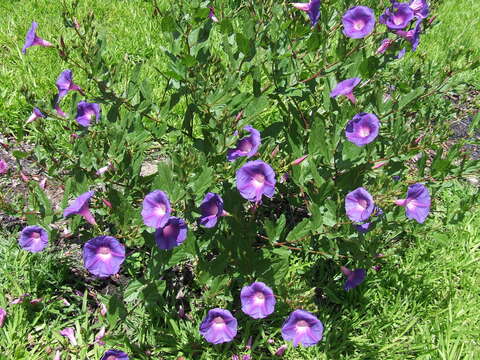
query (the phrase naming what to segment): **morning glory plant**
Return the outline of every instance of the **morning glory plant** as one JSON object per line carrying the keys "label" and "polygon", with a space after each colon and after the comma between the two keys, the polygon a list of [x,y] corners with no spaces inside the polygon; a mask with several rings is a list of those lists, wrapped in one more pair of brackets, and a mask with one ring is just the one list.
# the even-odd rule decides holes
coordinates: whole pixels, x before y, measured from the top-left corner
{"label": "morning glory plant", "polygon": [[[72,90],[81,94],[76,111],[68,120],[54,116],[38,95],[29,97],[25,115],[35,110],[30,118],[51,131],[39,132],[39,126],[24,126],[25,134],[40,133],[33,152],[41,161],[42,175],[24,172],[21,152],[7,175],[23,180],[29,191],[24,217],[27,224],[41,224],[51,235],[49,254],[57,252],[54,245],[65,240],[59,208],[49,202],[49,187],[56,185],[63,191],[64,218],[80,214],[91,226],[72,221],[69,236],[82,243],[84,271],[77,272],[88,287],[115,285],[115,291],[93,301],[100,323],[87,332],[96,346],[112,343],[110,321],[121,313],[127,323],[136,323],[137,314],[148,330],[139,348],[129,332],[115,346],[129,352],[104,348],[103,360],[169,356],[191,358],[203,353],[221,357],[255,358],[272,354],[296,357],[323,353],[322,309],[315,300],[319,290],[329,287],[330,292],[321,292],[327,303],[360,286],[371,286],[365,279],[376,253],[394,251],[389,241],[397,233],[411,231],[411,224],[395,205],[404,207],[407,218],[417,222],[427,231],[434,198],[444,179],[476,169],[466,161],[463,168],[449,159],[460,155],[438,156],[430,162],[412,161],[419,152],[430,154],[445,140],[445,114],[426,104],[448,84],[425,76],[423,65],[412,62],[412,74],[399,72],[393,56],[404,47],[418,48],[420,34],[431,30],[428,21],[420,21],[429,4],[412,0],[385,10],[374,3],[371,7],[312,1],[302,3],[248,2],[239,7],[236,2],[208,3],[183,2],[167,10],[155,8],[153,45],[163,61],[153,72],[146,58],[133,59],[128,53],[123,61],[111,60],[112,43],[104,40],[93,13],[85,16],[69,5],[64,6],[65,23],[72,26],[59,30],[59,53],[66,69],[51,86],[59,91],[53,108],[64,115],[60,105]],[[88,98],[72,76],[84,78]],[[344,276],[337,288],[328,286],[338,278],[339,266]],[[315,265],[326,269],[324,278],[316,275]],[[296,21],[305,12],[310,25]],[[376,27],[376,14],[384,13],[378,21],[388,27]],[[109,305],[108,313],[98,309],[101,302]],[[48,176],[48,188],[37,183]],[[39,121],[40,113],[48,115],[48,121]],[[394,200],[406,189],[405,199]],[[193,324],[199,332],[185,331]],[[432,125],[430,115],[439,117]],[[356,264],[349,270],[343,264]],[[315,349],[297,349],[316,345]]]}

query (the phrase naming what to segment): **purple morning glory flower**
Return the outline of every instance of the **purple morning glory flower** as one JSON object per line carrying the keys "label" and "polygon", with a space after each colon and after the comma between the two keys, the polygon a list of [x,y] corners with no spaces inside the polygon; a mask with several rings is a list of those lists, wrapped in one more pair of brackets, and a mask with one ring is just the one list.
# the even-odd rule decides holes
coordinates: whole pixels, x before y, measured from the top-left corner
{"label": "purple morning glory flower", "polygon": [[273,313],[276,302],[272,289],[262,282],[255,282],[250,285],[242,288],[240,296],[242,305],[242,311],[246,314],[250,316],[255,319],[264,318]]}
{"label": "purple morning glory flower", "polygon": [[414,219],[419,223],[423,223],[427,217],[430,211],[431,200],[429,191],[425,186],[419,183],[415,183],[417,184],[410,185],[407,192],[407,199],[396,200],[395,203],[400,206],[404,206],[406,210],[406,216],[410,219]]}
{"label": "purple morning glory flower", "polygon": [[374,209],[374,202],[372,197],[364,187],[360,187],[347,194],[345,201],[345,207],[346,213],[350,220],[357,222],[362,222],[368,219],[372,213]]}
{"label": "purple morning glory flower", "polygon": [[229,149],[227,152],[227,157],[228,161],[233,161],[239,157],[245,156],[249,158],[255,155],[261,143],[260,132],[249,125],[246,125],[243,129],[251,134],[250,136],[240,139],[237,143],[235,149]]}
{"label": "purple morning glory flower", "polygon": [[421,25],[422,19],[418,19],[416,23],[414,29],[412,29],[408,31],[404,31],[402,30],[396,31],[396,34],[401,37],[404,38],[411,43],[413,52],[414,51],[416,51],[420,41]]}
{"label": "purple morning glory flower", "polygon": [[276,181],[275,177],[275,173],[269,165],[260,160],[257,160],[248,162],[239,169],[236,173],[236,185],[242,197],[248,200],[259,203],[262,199],[262,195],[272,198],[274,194]]}
{"label": "purple morning glory flower", "polygon": [[377,54],[381,54],[385,53],[386,50],[392,45],[394,41],[393,39],[386,38],[384,39],[383,39],[381,44],[379,48],[377,49],[375,53]]}
{"label": "purple morning glory flower", "polygon": [[33,110],[32,114],[30,116],[27,120],[26,123],[30,123],[38,119],[39,118],[44,118],[46,117],[39,109],[35,107]]}
{"label": "purple morning glory flower", "polygon": [[183,219],[178,218],[174,217],[170,217],[167,222],[165,226],[158,228],[157,229],[154,236],[157,245],[160,249],[165,250],[170,250],[184,242],[187,236],[187,225]]}
{"label": "purple morning glory flower", "polygon": [[375,16],[374,12],[371,8],[364,6],[355,6],[346,11],[346,12],[342,18],[342,21],[344,28],[343,32],[346,36],[354,39],[363,38],[369,35],[373,31],[375,24]]}
{"label": "purple morning glory flower", "polygon": [[0,175],[2,175],[8,172],[9,168],[9,167],[6,161],[2,159],[0,159]]}
{"label": "purple morning glory flower", "polygon": [[168,221],[170,217],[171,209],[169,200],[167,195],[163,191],[159,190],[155,190],[146,196],[143,202],[143,208],[141,213],[144,221],[144,224],[151,227],[158,228],[165,226]]}
{"label": "purple morning glory flower", "polygon": [[368,113],[360,113],[355,115],[351,121],[347,124],[345,132],[347,139],[351,142],[360,147],[365,145],[371,142],[378,136],[380,124],[378,118],[374,114]]}
{"label": "purple morning glory flower", "polygon": [[48,234],[46,230],[41,227],[37,226],[27,226],[21,231],[19,241],[20,246],[25,250],[34,253],[42,251],[48,244]]}
{"label": "purple morning glory flower", "polygon": [[90,210],[89,205],[90,198],[94,196],[95,191],[89,191],[82,194],[73,201],[64,211],[63,216],[67,217],[71,215],[79,215],[83,216],[86,221],[93,225],[97,224],[94,217]]}
{"label": "purple morning glory flower", "polygon": [[293,4],[291,5],[300,10],[307,12],[308,15],[311,23],[312,28],[315,27],[318,22],[320,18],[320,7],[321,3],[320,0],[311,0],[307,3],[291,3]]}
{"label": "purple morning glory flower", "polygon": [[84,266],[89,272],[98,277],[107,277],[118,273],[121,265],[125,259],[125,248],[116,238],[109,236],[99,236],[90,240],[84,245],[83,254]]}
{"label": "purple morning glory flower", "polygon": [[405,28],[410,22],[414,18],[414,13],[407,3],[401,3],[395,2],[392,4],[392,8],[387,8],[383,14],[379,18],[379,22],[386,25],[389,29],[396,30],[400,30]]}
{"label": "purple morning glory flower", "polygon": [[104,353],[100,360],[129,360],[129,359],[128,355],[124,352],[119,350],[111,349]]}
{"label": "purple morning glory flower", "polygon": [[359,78],[351,78],[342,81],[337,84],[335,88],[331,91],[330,96],[331,97],[336,97],[342,95],[346,96],[354,105],[356,103],[356,99],[354,95],[353,94],[353,89],[360,83],[361,79]]}
{"label": "purple morning glory flower", "polygon": [[404,48],[400,50],[397,55],[397,59],[401,59],[405,56],[406,52],[406,48]]}
{"label": "purple morning glory flower", "polygon": [[214,308],[209,311],[206,317],[199,326],[200,334],[204,337],[206,341],[214,344],[218,344],[232,341],[237,333],[237,321],[229,311],[221,308]]}
{"label": "purple morning glory flower", "polygon": [[67,69],[62,72],[57,79],[56,84],[58,91],[57,99],[57,103],[64,97],[66,96],[69,91],[78,91],[82,94],[83,94],[83,90],[77,85],[73,82],[73,75],[71,70]]}
{"label": "purple morning glory flower", "polygon": [[344,290],[348,291],[356,287],[362,283],[365,279],[366,275],[366,270],[364,269],[357,269],[353,270],[353,271],[343,266],[341,268],[342,273],[347,277],[347,279],[344,285]]}
{"label": "purple morning glory flower", "polygon": [[300,344],[305,347],[311,346],[317,344],[322,339],[323,331],[323,325],[319,319],[309,312],[302,310],[294,310],[289,316],[284,323],[281,330],[283,339],[287,341],[293,341],[294,348]]}
{"label": "purple morning glory flower", "polygon": [[84,101],[80,101],[77,105],[77,113],[76,120],[82,127],[87,127],[91,125],[91,121],[94,117],[97,123],[100,119],[100,108],[99,104],[95,103],[89,103]]}
{"label": "purple morning glory flower", "polygon": [[7,316],[7,312],[4,310],[6,309],[0,308],[0,328],[2,328],[4,324],[5,320]]}
{"label": "purple morning glory flower", "polygon": [[219,21],[214,12],[214,8],[211,6],[209,6],[210,12],[209,10],[209,14],[208,16],[213,22],[218,23]]}
{"label": "purple morning glory flower", "polygon": [[223,199],[217,194],[209,192],[204,198],[200,206],[200,210],[202,215],[199,220],[200,225],[202,225],[207,228],[211,228],[215,226],[219,218],[224,215],[223,204]]}
{"label": "purple morning glory flower", "polygon": [[415,16],[420,19],[423,19],[427,17],[429,13],[429,6],[426,0],[411,0],[409,4],[409,6],[413,11]]}
{"label": "purple morning glory flower", "polygon": [[25,54],[27,49],[33,46],[39,46],[48,47],[53,45],[49,42],[41,38],[36,34],[36,30],[38,26],[38,23],[34,22],[32,22],[31,26],[27,33],[24,45],[22,49],[22,53]]}

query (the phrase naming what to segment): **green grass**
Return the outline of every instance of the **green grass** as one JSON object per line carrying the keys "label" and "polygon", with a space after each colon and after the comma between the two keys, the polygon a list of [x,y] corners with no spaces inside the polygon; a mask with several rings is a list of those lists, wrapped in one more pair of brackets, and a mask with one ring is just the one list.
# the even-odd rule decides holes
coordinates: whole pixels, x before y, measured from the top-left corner
{"label": "green grass", "polygon": [[[433,14],[437,16],[434,27],[428,32],[422,36],[420,45],[416,53],[409,54],[406,58],[405,64],[401,64],[407,69],[417,63],[421,63],[426,66],[428,62],[432,68],[431,73],[433,75],[437,72],[445,73],[450,70],[457,71],[465,68],[466,65],[480,58],[480,40],[478,36],[478,30],[480,27],[480,20],[478,16],[480,9],[480,2],[476,0],[446,0],[440,1]],[[455,82],[462,83],[460,82],[468,83],[478,88],[480,87],[480,66],[466,72],[462,72],[457,76],[455,76]]]}
{"label": "green grass", "polygon": [[[285,358],[294,360],[307,359],[437,359],[478,359],[480,352],[478,329],[480,325],[480,300],[477,295],[480,284],[480,207],[472,208],[468,213],[452,215],[466,194],[470,195],[479,190],[457,183],[442,192],[440,201],[436,201],[435,214],[423,227],[415,226],[423,232],[396,239],[394,245],[379,262],[383,265],[379,272],[370,269],[366,283],[346,294],[341,288],[343,280],[338,274],[335,281],[338,285],[325,301],[317,303],[317,313],[325,326],[324,340],[317,346],[306,349],[288,349]],[[122,344],[123,327],[111,327],[112,319],[100,316],[94,299],[75,295],[74,290],[85,291],[81,276],[74,275],[65,259],[67,254],[57,244],[44,253],[31,255],[18,248],[15,234],[3,234],[0,243],[0,271],[3,280],[0,285],[0,307],[6,308],[9,315],[4,327],[0,331],[0,350],[5,359],[48,359],[48,350],[63,348],[65,353],[71,354],[71,359],[99,358],[104,348],[98,345],[92,346],[95,334],[102,325],[107,326],[107,348]],[[277,316],[262,324],[261,331],[265,336],[259,336],[256,322],[252,321],[242,324],[235,344],[223,347],[213,347],[200,341],[196,330],[203,313],[191,311],[192,321],[179,321],[177,327],[162,330],[147,326],[140,331],[132,325],[144,323],[146,314],[133,312],[121,321],[134,339],[149,339],[162,333],[172,331],[178,341],[185,344],[184,352],[178,353],[164,345],[152,350],[153,355],[161,355],[167,360],[183,354],[188,359],[192,358],[186,346],[191,344],[201,359],[229,359],[233,352],[242,352],[250,332],[257,335],[254,340],[253,353],[255,359],[270,359],[267,354],[283,343],[278,328],[283,320]],[[73,348],[57,332],[67,326],[78,328],[80,346]],[[22,304],[7,305],[8,301],[25,293],[31,294]],[[296,280],[293,291],[308,290],[303,278]],[[141,359],[147,357],[130,343],[132,358]],[[299,257],[294,268],[311,267]],[[314,298],[314,291],[303,294],[310,304]],[[31,305],[28,301],[35,298],[42,298],[41,304]],[[266,338],[274,338],[275,344],[267,345]],[[65,298],[72,304],[67,307],[61,300]],[[168,313],[174,314],[177,309],[169,309]],[[338,305],[329,299],[337,299]]]}

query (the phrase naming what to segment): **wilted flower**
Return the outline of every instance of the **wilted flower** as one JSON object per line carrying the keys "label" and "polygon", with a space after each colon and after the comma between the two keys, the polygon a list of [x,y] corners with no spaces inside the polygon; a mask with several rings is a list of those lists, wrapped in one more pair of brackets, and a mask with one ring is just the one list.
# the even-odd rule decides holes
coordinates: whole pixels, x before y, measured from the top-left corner
{"label": "wilted flower", "polygon": [[102,201],[107,207],[112,208],[112,206],[111,202],[106,199],[102,199]]}
{"label": "wilted flower", "polygon": [[342,18],[342,22],[344,27],[343,33],[348,37],[356,39],[363,38],[367,36],[373,31],[375,24],[375,16],[374,12],[371,8],[364,6],[356,6],[351,8],[346,12]]}
{"label": "wilted flower", "polygon": [[24,298],[28,297],[31,295],[28,293],[26,293],[21,295],[17,298],[16,298],[9,303],[9,304],[14,305],[20,304],[23,303]]}
{"label": "wilted flower", "polygon": [[414,219],[419,223],[423,223],[428,215],[430,211],[431,200],[429,191],[424,185],[418,183],[410,185],[407,192],[407,199],[396,200],[395,203],[400,206],[404,206],[406,211],[406,216],[410,219]]}
{"label": "wilted flower", "polygon": [[61,352],[62,351],[58,350],[56,352],[53,360],[61,360]]}
{"label": "wilted flower", "polygon": [[375,163],[372,167],[372,169],[375,169],[380,168],[384,166],[389,162],[387,161],[382,161]]}
{"label": "wilted flower", "polygon": [[279,357],[283,356],[288,346],[285,344],[282,345],[278,348],[274,354],[276,356],[281,356]]}
{"label": "wilted flower", "polygon": [[84,266],[89,272],[98,277],[106,277],[118,273],[120,266],[125,259],[125,248],[116,238],[109,236],[99,236],[90,240],[84,245],[83,254]]}
{"label": "wilted flower", "polygon": [[[56,103],[54,109],[55,107],[56,113],[57,111],[58,116],[62,117],[66,117],[67,116],[65,112],[61,109],[58,103]],[[72,138],[75,135],[77,134],[72,134]]]}
{"label": "wilted flower", "polygon": [[29,180],[28,176],[26,176],[22,171],[19,172],[20,178],[23,180],[21,181],[28,182]]}
{"label": "wilted flower", "polygon": [[46,186],[47,179],[45,176],[43,179],[39,181],[39,187],[43,190],[45,190]]}
{"label": "wilted flower", "polygon": [[170,217],[171,209],[169,200],[167,195],[163,191],[159,190],[155,190],[147,195],[146,196],[143,202],[143,207],[141,212],[143,219],[145,225],[157,228],[163,227],[168,221]]}
{"label": "wilted flower", "polygon": [[30,123],[34,121],[39,118],[44,118],[46,117],[39,109],[35,107],[33,110],[32,114],[30,116],[27,120],[26,123]]}
{"label": "wilted flower", "polygon": [[68,338],[72,346],[77,346],[77,341],[75,335],[75,331],[73,328],[69,327],[62,330],[60,330],[60,335],[61,335]]}
{"label": "wilted flower", "polygon": [[379,48],[376,50],[376,54],[383,54],[394,42],[394,40],[392,39],[387,38],[383,39],[381,44]]}
{"label": "wilted flower", "polygon": [[347,194],[345,200],[345,207],[346,213],[350,220],[357,222],[362,222],[368,219],[372,213],[374,209],[374,202],[372,197],[362,186]]}
{"label": "wilted flower", "polygon": [[242,197],[251,201],[260,202],[262,198],[262,195],[272,198],[274,194],[276,181],[275,177],[275,173],[269,165],[260,160],[257,160],[248,162],[239,169],[236,173],[236,185]]}
{"label": "wilted flower", "polygon": [[209,192],[204,198],[200,206],[200,210],[202,215],[200,219],[199,218],[199,223],[207,228],[211,228],[215,226],[218,220],[224,214],[223,205],[223,199],[217,194]]}
{"label": "wilted flower", "polygon": [[405,28],[410,22],[414,18],[414,13],[407,3],[403,3],[395,2],[392,4],[392,8],[387,8],[383,14],[379,18],[379,22],[386,25],[390,29],[395,30],[399,30]]}
{"label": "wilted flower", "polygon": [[86,221],[93,225],[97,224],[94,217],[90,210],[89,205],[90,198],[94,195],[94,191],[89,191],[82,194],[73,201],[64,211],[63,216],[66,217],[77,214],[83,216]]}
{"label": "wilted flower", "polygon": [[37,226],[26,226],[21,232],[19,240],[19,244],[23,249],[33,253],[39,252],[43,250],[48,244],[48,234],[44,228]]}
{"label": "wilted flower", "polygon": [[184,307],[181,305],[180,304],[178,311],[178,317],[181,319],[185,319],[186,317],[186,315]]}
{"label": "wilted flower", "polygon": [[358,146],[363,146],[370,143],[378,136],[380,124],[378,118],[374,114],[361,112],[363,113],[356,114],[351,121],[347,124],[345,132],[347,139],[351,142]]}
{"label": "wilted flower", "polygon": [[427,17],[429,13],[429,6],[426,0],[411,0],[409,4],[409,6],[413,11],[415,16],[420,19],[423,19]]}
{"label": "wilted flower", "polygon": [[119,350],[111,349],[107,351],[106,351],[100,360],[129,360],[129,359],[128,355],[124,352]]}
{"label": "wilted flower", "polygon": [[347,279],[344,285],[344,290],[348,291],[356,287],[362,283],[365,279],[366,275],[366,270],[364,269],[357,269],[353,270],[353,271],[343,266],[341,266],[341,270],[343,274],[347,277]]}
{"label": "wilted flower", "polygon": [[307,12],[308,15],[311,23],[312,29],[317,24],[320,18],[320,7],[321,3],[320,0],[311,0],[307,3],[291,3],[293,4],[291,5],[300,10]]}
{"label": "wilted flower", "polygon": [[95,337],[95,342],[93,343],[98,343],[100,345],[105,345],[105,342],[102,341],[103,337],[104,338],[106,330],[104,325],[101,328]]}
{"label": "wilted flower", "polygon": [[309,155],[305,155],[291,162],[291,165],[298,165],[302,163],[308,156]]}
{"label": "wilted flower", "polygon": [[319,319],[309,312],[302,310],[296,310],[291,313],[282,326],[282,336],[285,341],[293,341],[294,348],[300,344],[305,347],[314,345],[322,339],[323,331],[323,325]]}
{"label": "wilted flower", "polygon": [[158,228],[157,229],[154,236],[157,245],[160,249],[165,250],[169,250],[174,248],[178,246],[184,242],[187,237],[187,225],[183,219],[178,218],[174,217],[170,217],[167,222],[165,226]]}
{"label": "wilted flower", "polygon": [[214,9],[212,6],[209,6],[209,10],[210,9],[208,17],[214,22],[218,23],[219,21],[217,17],[215,16]]}
{"label": "wilted flower", "polygon": [[408,31],[404,31],[402,30],[396,31],[396,34],[401,37],[404,38],[411,43],[412,49],[414,51],[416,51],[420,41],[421,25],[422,19],[418,19],[416,23],[414,28]]}
{"label": "wilted flower", "polygon": [[239,157],[245,156],[249,158],[255,155],[261,143],[260,132],[249,125],[246,125],[243,129],[251,134],[250,135],[239,140],[236,145],[236,149],[229,149],[227,152],[227,157],[228,161],[233,161]]}
{"label": "wilted flower", "polygon": [[62,72],[59,76],[56,81],[56,86],[58,90],[57,99],[57,104],[62,98],[66,96],[69,91],[78,91],[83,94],[83,90],[77,85],[73,82],[73,74],[71,70],[67,69]]}
{"label": "wilted flower", "polygon": [[34,22],[32,22],[31,26],[27,33],[24,45],[22,49],[22,53],[25,54],[27,49],[33,46],[39,46],[48,47],[53,45],[49,42],[41,38],[36,34],[36,30],[38,26],[38,23]]}
{"label": "wilted flower", "polygon": [[354,95],[353,94],[353,89],[360,83],[361,79],[359,78],[351,78],[338,83],[336,86],[330,93],[330,97],[336,97],[342,95],[346,96],[354,105],[356,103],[356,99]]}
{"label": "wilted flower", "polygon": [[1,308],[0,309],[0,328],[2,328],[4,324],[5,320],[7,316],[7,313],[5,309]]}
{"label": "wilted flower", "polygon": [[365,222],[367,223],[360,224],[356,224],[355,227],[359,233],[365,234],[366,233],[372,229],[373,223],[369,222]]}
{"label": "wilted flower", "polygon": [[30,304],[35,305],[41,303],[42,299],[43,298],[34,298],[36,299],[32,299],[30,302]]}
{"label": "wilted flower", "polygon": [[217,308],[210,310],[205,318],[200,325],[200,334],[204,337],[206,341],[214,344],[218,344],[232,341],[237,333],[237,321],[228,310]]}
{"label": "wilted flower", "polygon": [[252,346],[253,338],[254,337],[250,336],[247,341],[246,347],[244,347],[248,350],[251,350]]}
{"label": "wilted flower", "polygon": [[91,125],[91,121],[94,117],[97,123],[100,119],[100,108],[99,104],[95,103],[89,103],[84,101],[80,101],[77,105],[77,113],[76,120],[81,126],[85,127],[89,127]]}
{"label": "wilted flower", "polygon": [[264,318],[273,313],[276,301],[275,297],[273,293],[272,289],[262,282],[255,282],[250,285],[242,288],[240,296],[242,305],[242,311],[246,314],[250,316],[255,319]]}
{"label": "wilted flower", "polygon": [[9,167],[5,160],[1,159],[0,160],[0,175],[3,174],[7,173],[9,169]]}
{"label": "wilted flower", "polygon": [[109,162],[107,165],[101,168],[96,171],[96,175],[99,176],[103,175],[106,172],[114,168],[113,164]]}
{"label": "wilted flower", "polygon": [[107,312],[107,308],[105,304],[101,303],[100,306],[100,313],[102,316],[106,316]]}

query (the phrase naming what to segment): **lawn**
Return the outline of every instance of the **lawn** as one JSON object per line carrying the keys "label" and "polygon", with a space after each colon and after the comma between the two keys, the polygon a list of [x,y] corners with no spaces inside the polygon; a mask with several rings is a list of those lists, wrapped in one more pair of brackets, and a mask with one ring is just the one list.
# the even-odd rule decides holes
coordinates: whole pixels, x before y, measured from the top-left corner
{"label": "lawn", "polygon": [[[265,210],[250,207],[242,224],[243,200],[228,188],[230,180],[220,185],[219,175],[234,171],[225,165],[211,165],[222,146],[200,141],[207,124],[185,126],[188,142],[176,132],[164,137],[166,124],[153,124],[151,133],[138,131],[139,118],[102,113],[111,127],[94,133],[100,143],[107,132],[106,152],[114,158],[114,147],[125,148],[126,163],[137,170],[153,163],[160,173],[131,179],[121,160],[112,171],[112,187],[105,186],[96,169],[107,164],[103,157],[69,162],[72,148],[87,154],[94,141],[73,143],[71,135],[88,137],[57,121],[24,125],[35,103],[42,102],[47,108],[56,93],[55,80],[65,66],[53,48],[30,48],[26,57],[20,52],[31,21],[39,22],[39,34],[53,42],[64,30],[61,2],[36,0],[27,2],[0,0],[2,23],[0,58],[0,141],[15,144],[15,164],[28,169],[37,159],[41,169],[29,180],[21,180],[22,173],[0,181],[0,252],[0,307],[7,310],[6,322],[0,329],[0,359],[53,359],[58,351],[64,360],[100,359],[107,349],[122,349],[133,359],[189,360],[194,359],[248,359],[275,359],[277,349],[284,344],[280,330],[285,317],[293,309],[302,308],[316,314],[324,325],[323,339],[315,346],[305,348],[288,345],[284,358],[293,360],[350,359],[408,359],[455,360],[480,358],[480,215],[478,173],[470,174],[471,185],[463,176],[445,176],[443,170],[459,165],[447,157],[459,150],[449,143],[444,155],[440,145],[432,156],[422,144],[410,154],[425,151],[415,167],[401,156],[374,174],[380,179],[376,189],[384,187],[396,195],[427,172],[433,191],[432,211],[424,225],[402,219],[396,229],[393,215],[404,218],[403,208],[386,215],[383,230],[376,229],[369,235],[353,235],[336,211],[320,226],[326,233],[306,231],[304,236],[283,236],[292,241],[273,241],[270,230],[257,235],[254,230],[264,215],[271,229],[281,222],[276,207],[283,209],[286,196],[279,194],[276,202],[266,201]],[[452,74],[448,96],[461,99],[454,109],[445,95],[420,100],[440,105],[430,112],[404,115],[410,129],[421,131],[412,119],[435,121],[442,111],[452,111],[452,124],[473,115],[480,104],[480,99],[471,97],[480,90],[480,68],[472,65],[480,59],[480,41],[478,37],[480,2],[476,0],[444,0],[431,3],[436,17],[416,52],[411,52],[387,69],[395,80],[435,82],[436,74]],[[106,47],[103,60],[121,70],[115,90],[128,87],[136,65],[142,64],[139,77],[151,83],[151,107],[170,120],[168,126],[179,127],[188,125],[188,93],[166,111],[158,106],[168,91],[176,91],[181,83],[165,79],[169,63],[163,31],[168,25],[171,3],[163,0],[87,0],[79,2],[79,15],[92,13]],[[233,215],[221,220],[222,231],[199,230],[171,253],[158,252],[152,239],[153,229],[143,230],[139,212],[142,192],[155,187],[169,190],[176,208],[192,224],[198,214],[186,208],[196,205],[207,188],[222,191]],[[82,267],[82,247],[88,234],[101,235],[106,228],[127,244],[128,257],[120,273],[104,280],[96,279]],[[246,113],[266,133],[261,150],[271,155],[315,150],[312,132],[324,136],[313,124],[307,145],[275,139],[281,106],[256,113],[255,105],[264,106],[260,101],[249,105]],[[240,287],[260,274],[274,283],[277,297],[276,313],[260,322],[240,312]],[[234,342],[218,345],[208,344],[197,331],[208,309],[219,306],[232,310],[240,326]],[[84,191],[94,183],[102,197],[108,195],[113,205],[97,200],[93,210],[101,225],[85,226],[79,216],[64,221],[61,214],[75,186]],[[375,253],[368,260],[367,279],[357,288],[346,293],[337,263],[348,260],[343,246]],[[40,213],[53,237],[45,251],[34,254],[20,249],[18,242],[19,232]],[[309,159],[289,173],[289,158],[277,160],[276,167],[293,178],[296,184],[287,181],[278,187],[290,192],[300,179],[315,184],[324,173],[304,176]],[[358,159],[356,150],[347,147],[338,170],[334,162],[335,186],[349,177],[341,178]],[[288,202],[287,229],[292,230],[303,218],[302,200]],[[263,78],[262,89],[250,75],[245,77],[236,100],[252,88],[254,93],[268,90],[270,79]],[[75,79],[94,100],[100,96],[85,72],[75,69]],[[225,120],[223,110],[232,104],[220,97],[206,114]],[[313,219],[329,217],[330,198],[308,214]],[[218,31],[211,51],[220,53],[232,38]],[[212,159],[187,152],[190,139],[197,150],[211,145]],[[215,1],[217,15],[234,2],[240,9],[253,1]],[[68,327],[74,328],[77,344],[71,344],[59,331]],[[381,152],[367,146],[368,170]],[[342,232],[338,254],[324,252]],[[233,133],[231,123],[218,121],[207,123],[211,130],[222,126]],[[178,143],[178,153],[161,153],[167,142]],[[46,198],[35,180],[48,175]],[[382,134],[392,135],[396,120],[389,118]],[[181,170],[174,174],[169,160],[184,159]],[[365,0],[365,4],[380,9],[390,1]],[[250,250],[234,243],[255,237]],[[67,163],[74,177],[58,168],[55,161]],[[268,268],[263,272],[250,270],[261,259]],[[47,170],[49,148],[58,157]],[[198,161],[207,163],[204,173],[192,169]],[[187,201],[182,198],[185,192],[202,189]],[[391,207],[392,199],[380,196],[382,205]],[[310,187],[306,186],[297,195],[304,200]],[[218,260],[223,250],[230,267]],[[324,0],[322,6],[334,6],[335,0]],[[236,18],[221,31],[239,24]],[[425,131],[426,137],[435,140],[437,134]],[[289,110],[303,112],[298,106],[287,105]],[[424,79],[417,79],[421,63]],[[204,9],[210,3],[197,1]],[[102,221],[109,216],[118,222]],[[98,338],[103,327],[107,335]]]}

